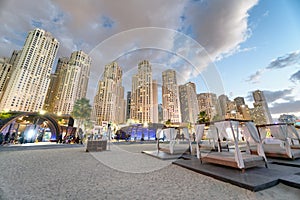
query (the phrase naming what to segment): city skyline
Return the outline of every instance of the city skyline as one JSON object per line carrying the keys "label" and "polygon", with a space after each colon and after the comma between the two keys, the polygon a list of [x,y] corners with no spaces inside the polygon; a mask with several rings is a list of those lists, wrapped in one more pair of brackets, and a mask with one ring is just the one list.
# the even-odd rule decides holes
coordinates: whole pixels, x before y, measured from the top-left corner
{"label": "city skyline", "polygon": [[[36,6],[33,1],[16,2],[12,1],[5,1],[1,3],[1,19],[4,25],[0,29],[0,56],[10,56],[14,50],[22,49],[27,33],[34,28],[42,28],[52,33],[60,42],[57,58],[65,56],[76,50],[82,50],[90,54],[95,65],[91,69],[92,78],[98,82],[102,73],[96,74],[97,70],[102,71],[105,65],[115,60],[124,68],[124,81],[125,87],[140,60],[148,59],[151,63],[154,72],[152,78],[157,79],[160,86],[161,77],[160,72],[170,68],[179,73],[179,85],[191,81],[197,83],[197,93],[206,92],[207,87],[201,77],[204,73],[203,69],[208,69],[211,63],[219,76],[224,93],[231,98],[239,96],[245,97],[249,106],[253,107],[251,93],[258,89],[264,91],[267,100],[273,117],[277,117],[282,113],[294,113],[299,117],[300,107],[298,82],[299,84],[300,36],[300,31],[297,21],[300,14],[296,12],[300,7],[299,2],[293,0],[272,2],[267,0],[263,1],[217,1],[178,1],[171,4],[166,1],[142,2],[130,1],[125,4],[121,2],[116,5],[110,2],[79,2],[70,4],[64,1],[45,1]],[[89,86],[89,97],[94,97],[96,88],[90,81]],[[193,45],[195,40],[199,47],[193,46],[192,50],[200,50],[198,54],[186,50]],[[209,84],[209,92],[214,92],[215,86]],[[151,30],[147,27],[158,27]],[[224,12],[219,12],[222,6]],[[144,34],[141,38],[139,31]],[[95,60],[94,55],[99,55]],[[195,62],[198,66],[192,66]],[[205,55],[200,54],[205,51]],[[221,19],[224,23],[220,24]]]}

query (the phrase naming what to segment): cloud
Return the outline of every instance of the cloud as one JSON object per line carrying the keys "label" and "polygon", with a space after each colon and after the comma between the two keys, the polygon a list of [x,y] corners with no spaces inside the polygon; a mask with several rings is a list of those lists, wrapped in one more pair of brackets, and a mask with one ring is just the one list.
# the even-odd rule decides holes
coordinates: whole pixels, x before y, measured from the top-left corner
{"label": "cloud", "polygon": [[300,81],[300,70],[298,71],[291,76],[290,79],[291,81],[295,83],[299,81]]}
{"label": "cloud", "polygon": [[[275,91],[264,90],[262,91],[266,99],[267,103],[271,104],[278,100],[293,101],[294,97],[292,96],[291,95],[293,91],[292,87],[291,89],[287,89]],[[246,98],[249,101],[254,101],[253,97],[252,92],[249,92]]]}
{"label": "cloud", "polygon": [[268,69],[278,69],[287,67],[300,64],[300,51],[298,50],[287,54],[283,56],[281,56],[271,61],[269,65],[265,68]]}
{"label": "cloud", "polygon": [[[288,53],[284,55],[272,60],[267,66],[267,67],[260,69],[253,74],[249,76],[246,80],[248,82],[254,83],[258,83],[263,73],[269,70],[281,69],[284,68],[300,64],[300,50],[296,50],[296,51]],[[295,73],[297,74],[292,75],[290,79],[292,81],[299,80],[299,74]]]}
{"label": "cloud", "polygon": [[249,76],[247,80],[245,81],[253,83],[258,83],[262,75],[265,70],[266,69],[261,69],[257,71],[256,72],[256,73]]}
{"label": "cloud", "polygon": [[[153,48],[157,44],[163,49],[172,51],[178,58],[179,62],[171,62],[179,73],[185,74],[185,79],[191,79],[198,75],[212,62],[246,49],[240,49],[239,45],[249,38],[251,32],[248,26],[249,11],[257,4],[259,0],[250,0],[246,1],[234,0],[227,1],[211,0],[194,1],[184,0],[133,0],[119,1],[91,0],[87,1],[75,0],[40,0],[38,4],[33,0],[19,1],[15,0],[7,1],[1,5],[0,19],[4,22],[0,29],[0,56],[9,56],[14,49],[20,49],[26,38],[26,33],[36,27],[40,27],[52,33],[60,42],[60,47],[58,51],[58,57],[69,56],[74,50],[82,50],[88,53],[95,49],[101,43],[117,34],[138,28],[149,27],[155,27],[179,31],[192,39],[187,40],[182,36],[166,34],[155,34],[144,32],[142,37],[122,38],[111,43],[100,51],[93,58],[93,68],[90,73],[98,72],[106,64],[112,61],[105,58],[119,58],[113,55],[120,55],[132,50],[141,48],[146,43],[151,43]],[[152,62],[162,65],[168,63],[168,54],[163,58],[153,53],[148,59]],[[89,87],[95,87],[96,83],[89,83]],[[128,62],[118,63],[125,67]],[[130,66],[136,66],[137,63],[130,62]],[[14,40],[23,41],[21,45]],[[184,66],[175,66],[184,62]],[[199,44],[203,48],[198,48]],[[92,76],[101,76],[97,74]]]}
{"label": "cloud", "polygon": [[299,113],[300,111],[300,100],[296,100],[298,101],[293,101],[282,103],[276,103],[272,105],[274,106],[270,107],[270,112],[273,114],[291,113]]}
{"label": "cloud", "polygon": [[293,91],[293,89],[285,89],[283,90],[276,91],[272,91],[264,90],[263,92],[266,99],[268,103],[272,103],[280,99],[287,100],[291,100],[294,98],[288,95],[291,95]]}

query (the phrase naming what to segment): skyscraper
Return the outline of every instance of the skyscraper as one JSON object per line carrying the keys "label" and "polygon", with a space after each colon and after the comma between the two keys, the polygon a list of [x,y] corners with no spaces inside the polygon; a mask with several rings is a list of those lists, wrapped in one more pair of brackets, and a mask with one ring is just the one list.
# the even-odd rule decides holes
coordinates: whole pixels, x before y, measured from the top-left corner
{"label": "skyscraper", "polygon": [[0,101],[4,92],[8,82],[10,78],[10,75],[13,67],[9,62],[8,64],[8,60],[4,58],[2,60],[0,57]]}
{"label": "skyscraper", "polygon": [[91,58],[87,54],[82,51],[76,51],[72,53],[70,58],[64,57],[59,59],[55,73],[51,75],[51,81],[47,95],[47,98],[45,104],[45,109],[50,112],[62,114],[71,114],[74,105],[77,99],[86,98],[88,80],[90,71],[91,63]]}
{"label": "skyscraper", "polygon": [[150,61],[145,60],[141,61],[138,65],[138,72],[137,74],[133,76],[132,80],[131,103],[131,119],[137,120],[141,123],[148,122],[154,122],[154,115],[153,94],[153,87],[152,72],[152,68],[149,62]]}
{"label": "skyscraper", "polygon": [[181,122],[180,104],[179,97],[178,85],[177,84],[176,71],[170,69],[163,72],[162,73],[162,97],[163,117],[163,121],[165,121],[169,120],[172,122]]}
{"label": "skyscraper", "polygon": [[4,92],[5,92],[13,71],[15,69],[20,57],[22,50],[14,50],[11,57],[9,59],[3,58],[4,59],[0,61],[0,102],[1,102]]}
{"label": "skyscraper", "polygon": [[197,99],[199,110],[199,112],[204,111],[205,111],[210,120],[214,120],[215,118],[215,116],[220,115],[220,111],[221,113],[219,106],[216,94],[212,93],[199,93],[201,94],[197,94]]}
{"label": "skyscraper", "polygon": [[127,92],[126,105],[126,120],[130,119],[130,115],[131,101],[131,92],[129,91]]}
{"label": "skyscraper", "polygon": [[272,118],[268,107],[267,102],[263,93],[263,91],[257,90],[253,92],[254,104],[253,102],[254,107],[252,110],[251,116],[255,123],[258,124],[269,124],[273,123],[273,119]]}
{"label": "skyscraper", "polygon": [[[96,95],[94,98],[94,104],[93,106],[96,124],[102,125],[102,122],[113,122],[118,123],[121,118],[124,122],[125,116],[124,88],[122,86],[122,70],[120,66],[115,62],[105,65],[105,69],[101,79],[98,84],[98,87]],[[118,117],[118,115],[122,115],[122,117]]]}
{"label": "skyscraper", "polygon": [[43,107],[50,80],[50,76],[52,68],[59,45],[58,40],[53,37],[50,33],[40,29],[36,29],[29,32],[20,56],[14,69],[10,77],[15,77],[9,80],[0,104],[0,110],[6,109],[8,110],[33,112],[40,111]]}
{"label": "skyscraper", "polygon": [[197,101],[196,87],[195,83],[189,82],[187,83],[179,86],[179,90],[180,106],[181,110],[182,122],[185,122],[196,123],[198,117],[199,111],[199,109]]}
{"label": "skyscraper", "polygon": [[227,113],[227,102],[229,102],[229,100],[228,96],[227,96],[224,94],[223,94],[219,96],[218,99],[220,107],[221,113],[220,113],[222,118],[224,119]]}
{"label": "skyscraper", "polygon": [[248,107],[245,103],[245,101],[243,97],[237,97],[234,99],[235,105],[236,103],[237,112],[241,114],[243,117],[243,119],[247,120],[251,120],[250,111]]}
{"label": "skyscraper", "polygon": [[152,94],[153,102],[153,121],[151,122],[155,123],[158,123],[159,121],[158,105],[158,84],[156,80],[152,80],[152,92],[153,96]]}

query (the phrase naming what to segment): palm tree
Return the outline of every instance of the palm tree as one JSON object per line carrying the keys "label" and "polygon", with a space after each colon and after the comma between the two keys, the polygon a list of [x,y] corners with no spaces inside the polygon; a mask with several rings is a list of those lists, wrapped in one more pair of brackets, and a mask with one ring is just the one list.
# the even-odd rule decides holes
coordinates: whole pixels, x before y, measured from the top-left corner
{"label": "palm tree", "polygon": [[210,120],[206,112],[205,111],[201,111],[198,115],[197,123],[201,123],[208,122]]}
{"label": "palm tree", "polygon": [[166,126],[168,127],[172,125],[171,119],[168,119],[165,123]]}
{"label": "palm tree", "polygon": [[72,113],[71,114],[77,122],[78,126],[78,131],[77,133],[80,138],[81,140],[82,138],[80,133],[79,135],[79,131],[82,125],[84,125],[84,122],[89,120],[90,118],[91,113],[92,109],[91,105],[89,104],[89,100],[85,98],[80,98],[82,99],[79,99],[75,102]]}

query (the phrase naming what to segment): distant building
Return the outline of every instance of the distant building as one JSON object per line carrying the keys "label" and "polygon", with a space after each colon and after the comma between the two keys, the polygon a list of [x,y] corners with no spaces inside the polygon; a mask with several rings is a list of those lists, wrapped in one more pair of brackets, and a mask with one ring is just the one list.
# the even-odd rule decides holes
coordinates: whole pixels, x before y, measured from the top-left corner
{"label": "distant building", "polygon": [[[140,123],[151,122],[151,123],[158,119],[158,111],[155,111],[155,109],[159,109],[154,107],[154,103],[157,105],[157,103],[153,101],[153,89],[157,90],[157,87],[153,88],[154,84],[153,86],[152,73],[152,68],[148,60],[142,60],[138,65],[138,73],[132,77],[131,103],[131,112],[130,110],[131,119],[138,121]],[[156,115],[155,113],[157,113],[157,119],[154,115]]]}
{"label": "distant building", "polygon": [[46,99],[44,109],[52,113],[68,115],[73,111],[73,108],[76,101],[82,98],[86,98],[88,82],[91,64],[91,58],[85,52],[81,51],[76,51],[71,54],[70,58],[63,57],[59,59],[55,73],[51,75],[51,80]]}
{"label": "distant building", "polygon": [[272,118],[268,107],[267,102],[264,95],[262,91],[258,90],[257,90],[253,92],[254,101],[253,106],[254,104],[254,108],[251,111],[251,117],[256,124],[269,124],[273,123],[273,119]]}
{"label": "distant building", "polygon": [[0,59],[0,102],[1,100],[1,99],[6,87],[11,75],[12,69],[13,71],[13,66],[9,63],[7,59]]}
{"label": "distant building", "polygon": [[152,88],[153,96],[152,94],[153,98],[153,119],[152,123],[158,123],[159,121],[158,105],[158,85],[156,80],[152,80]]}
{"label": "distant building", "polygon": [[228,96],[227,96],[224,94],[223,94],[218,97],[218,98],[220,109],[221,110],[220,114],[222,118],[225,118],[227,111],[227,103],[229,100]]}
{"label": "distant building", "polygon": [[242,119],[247,120],[251,120],[250,110],[249,109],[248,105],[245,104],[245,102],[244,97],[236,97],[234,100],[234,101],[236,105],[237,112],[242,115]]}
{"label": "distant building", "polygon": [[214,118],[220,115],[220,108],[218,102],[217,95],[213,93],[199,93],[201,94],[197,94],[197,100],[199,109],[199,113],[200,112],[204,111],[207,115],[210,120],[214,120]]}
{"label": "distant building", "polygon": [[130,120],[130,115],[131,101],[131,92],[129,91],[127,92],[126,105],[126,122],[129,118]]}
{"label": "distant building", "polygon": [[161,103],[159,104],[158,105],[158,123],[164,123],[163,118],[163,108]]}
{"label": "distant building", "polygon": [[162,73],[162,99],[163,117],[163,121],[165,121],[169,120],[172,122],[181,122],[181,115],[180,108],[179,93],[178,88],[176,75],[176,71],[170,69],[163,72]]}
{"label": "distant building", "polygon": [[58,40],[53,37],[50,33],[40,29],[35,29],[29,32],[21,53],[17,60],[12,73],[10,78],[0,103],[0,110],[7,109],[13,111],[17,111],[34,112],[42,110],[45,100],[49,84],[50,84],[50,76],[54,61],[58,50],[59,44]]}
{"label": "distant building", "polygon": [[299,119],[294,115],[286,114],[282,114],[278,119],[279,122],[290,123],[294,123]]}
{"label": "distant building", "polygon": [[126,115],[125,108],[124,93],[124,89],[122,86],[122,70],[118,63],[114,62],[105,66],[105,69],[101,79],[98,84],[98,87],[96,95],[94,99],[93,111],[95,119],[97,125],[102,125],[102,121],[103,122],[124,123],[125,119],[125,113]]}
{"label": "distant building", "polygon": [[191,123],[196,123],[197,121],[198,116],[199,112],[199,109],[197,101],[196,87],[195,83],[189,82],[187,83],[179,86],[179,90],[180,104],[181,112],[182,122]]}

